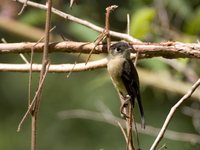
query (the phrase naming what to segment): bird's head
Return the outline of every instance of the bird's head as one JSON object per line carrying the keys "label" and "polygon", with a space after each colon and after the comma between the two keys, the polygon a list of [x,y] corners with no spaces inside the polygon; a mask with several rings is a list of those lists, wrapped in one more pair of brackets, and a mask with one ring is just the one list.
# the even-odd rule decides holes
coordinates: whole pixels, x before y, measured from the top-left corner
{"label": "bird's head", "polygon": [[116,43],[112,45],[111,46],[109,52],[109,57],[114,58],[118,57],[122,57],[128,59],[130,59],[130,55],[131,51],[133,48],[128,43],[124,42],[120,42]]}

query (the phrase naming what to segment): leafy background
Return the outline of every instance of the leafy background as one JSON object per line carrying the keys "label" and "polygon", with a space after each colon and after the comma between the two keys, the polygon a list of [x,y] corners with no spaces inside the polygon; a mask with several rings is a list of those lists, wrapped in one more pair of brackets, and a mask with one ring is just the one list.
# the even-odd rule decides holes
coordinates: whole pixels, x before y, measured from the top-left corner
{"label": "leafy background", "polygon": [[[105,68],[92,71],[77,73],[72,73],[68,79],[66,73],[52,73],[48,74],[45,84],[41,106],[39,114],[38,135],[38,149],[49,150],[63,150],[61,149],[84,150],[93,149],[118,150],[125,149],[125,142],[119,127],[115,127],[106,123],[82,119],[71,119],[63,120],[58,117],[58,113],[63,110],[82,109],[94,111],[104,111],[108,109],[115,115],[119,117],[119,101],[115,90],[110,80]],[[105,18],[105,8],[112,4],[120,6],[111,16],[111,29],[120,32],[126,32],[126,16],[128,12],[131,16],[131,24],[130,22],[131,35],[144,41],[155,42],[171,40],[185,42],[197,42],[200,31],[200,9],[198,0],[165,0],[161,1],[157,0],[126,0],[122,1],[116,0],[103,1],[91,0],[77,0],[75,5],[70,10],[69,5],[69,1],[60,1],[54,1],[54,7],[65,12],[103,27]],[[30,117],[26,120],[20,133],[15,132],[19,122],[27,108],[28,78],[28,73],[0,72],[0,149],[7,150],[19,149],[22,150],[29,149],[30,145]],[[21,7],[19,3],[6,0],[0,0],[0,18],[0,38],[4,38],[8,42],[13,42],[36,41],[41,37],[40,30],[43,33],[45,21],[45,12],[28,6],[21,15],[17,15]],[[146,124],[160,128],[166,116],[170,109],[182,95],[168,89],[159,88],[159,83],[153,83],[156,85],[150,85],[141,78],[141,91],[145,114]],[[62,41],[61,35],[69,40],[80,41],[94,41],[97,37],[99,33],[87,28],[54,15],[51,23],[57,27],[53,32],[53,41]],[[153,73],[155,77],[161,78],[166,80],[165,84],[168,84],[168,80],[176,81],[180,81],[184,83],[193,83],[196,78],[192,76],[190,80],[182,73],[172,67],[162,59],[158,58],[139,60],[138,65],[139,75],[143,76],[140,69]],[[199,130],[194,127],[191,117],[183,114],[183,107],[186,106],[200,107],[198,99],[191,98],[191,100],[184,104],[176,113],[170,124],[169,129],[181,132],[186,132],[199,134]],[[179,149],[183,150],[200,149],[200,145],[166,139],[164,138],[159,146],[165,145],[170,149]],[[77,56],[76,54],[50,54],[51,63],[74,63]],[[200,72],[199,67],[199,60],[191,59],[177,59],[177,62],[184,66],[184,68],[191,68],[198,76]],[[0,54],[0,63],[23,63],[20,57],[15,54]],[[148,149],[156,137],[149,135],[140,134],[140,143],[143,150]],[[13,24],[7,24],[7,29],[1,24],[7,19],[13,20],[19,24],[20,29]],[[34,73],[33,82],[33,90],[37,88],[38,73]],[[30,30],[26,36],[23,24],[38,31],[37,33]],[[38,63],[41,61],[41,54],[34,55],[34,61]],[[136,120],[139,121],[139,115],[136,107]],[[105,55],[100,56],[93,56],[94,59],[105,57]],[[35,0],[35,2],[45,3],[43,1]],[[146,78],[152,80],[147,74]],[[18,32],[13,31],[16,27]],[[29,54],[24,55],[29,58]],[[169,84],[168,87],[173,86]]]}

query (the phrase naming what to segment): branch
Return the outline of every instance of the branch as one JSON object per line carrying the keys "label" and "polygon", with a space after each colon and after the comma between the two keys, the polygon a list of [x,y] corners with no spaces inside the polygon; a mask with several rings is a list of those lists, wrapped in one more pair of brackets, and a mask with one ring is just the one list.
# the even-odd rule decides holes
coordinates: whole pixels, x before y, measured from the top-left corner
{"label": "branch", "polygon": [[[86,53],[90,53],[90,51],[94,48],[95,44],[93,43],[75,42],[69,41],[65,41],[67,42],[57,42],[49,44],[49,52],[66,52],[81,53],[79,52]],[[7,44],[3,43],[0,44],[0,53],[30,53],[33,46],[34,46],[34,52],[37,52],[42,53],[43,51],[44,43],[36,43],[28,42],[25,42],[21,43],[11,43]],[[102,47],[105,45],[99,45],[95,48],[94,53],[106,53],[106,47]]]}
{"label": "branch", "polygon": [[[49,70],[49,72],[53,72],[62,73],[70,72],[73,68],[73,72],[77,72],[84,71],[92,70],[97,68],[101,68],[105,67],[107,63],[107,59],[106,58],[96,61],[88,62],[86,66],[85,63],[81,63],[77,64],[76,65],[74,68],[74,64],[60,64],[50,65]],[[0,71],[5,71],[22,72],[28,72],[30,68],[30,64],[4,64],[0,63]],[[41,64],[32,64],[32,71],[37,72],[39,72],[41,70],[42,66]]]}
{"label": "branch", "polygon": [[[183,95],[183,94],[187,92],[187,88],[188,90],[192,85],[189,83],[187,83],[175,80],[173,78],[167,77],[163,78],[163,76],[153,72],[145,70],[146,69],[137,68],[139,73],[141,82],[146,85],[155,87],[157,88],[166,90],[166,91],[175,93]],[[100,68],[105,68],[105,67],[107,63],[107,59],[105,58],[100,60],[88,62],[86,66],[85,63],[79,63],[74,66],[74,64],[64,64],[50,65],[49,70],[48,72],[60,73],[65,73],[70,72],[73,68],[73,72],[77,72],[84,71],[92,70]],[[0,71],[4,71],[21,72],[29,72],[30,66],[30,64],[4,64],[0,63]],[[32,71],[35,72],[39,72],[41,69],[41,64],[33,64],[32,67]],[[195,92],[192,96],[192,97],[196,99],[193,99],[199,101],[200,93]]]}
{"label": "branch", "polygon": [[[135,52],[139,52],[139,57],[146,58],[158,57],[171,58],[169,59],[176,58],[200,58],[200,44],[196,43],[191,43],[171,42],[151,43],[140,43],[142,42],[133,43],[133,42],[129,44],[133,45]],[[94,50],[93,49],[95,45],[94,43],[75,42],[69,41],[65,42],[51,43],[49,46],[49,52],[61,52],[86,53],[90,53],[91,50],[93,50],[93,53],[98,54],[103,53],[107,53],[107,49],[105,44],[98,44]],[[36,45],[34,48],[34,52],[42,52],[44,45],[44,43],[38,43],[38,44],[27,42],[23,42],[25,43],[4,43],[0,44],[0,53],[30,53],[33,46]]]}
{"label": "branch", "polygon": [[150,150],[155,150],[159,143],[163,137],[166,130],[175,112],[180,106],[181,104],[189,98],[198,87],[200,84],[200,77],[196,82],[186,94],[172,107],[162,127],[157,137],[151,147]]}
{"label": "branch", "polygon": [[[41,87],[39,91],[38,92],[38,97],[37,95],[36,100],[33,109],[31,113],[31,150],[36,150],[37,148],[36,144],[37,138],[37,132],[38,116],[40,105],[42,99],[43,83],[42,85],[44,78],[47,76],[45,75],[48,71],[48,68],[49,64],[48,55],[50,34],[49,32],[51,28],[50,29],[51,23],[51,16],[52,0],[47,0],[47,6],[48,8],[46,12],[45,30],[45,40],[43,53],[42,62],[42,69],[41,67],[39,82],[38,86],[39,88],[41,84]],[[30,66],[30,73],[32,68]]]}
{"label": "branch", "polygon": [[[74,22],[85,26],[94,30],[98,32],[102,33],[104,29],[89,22],[85,20],[80,19],[71,15],[65,13],[54,8],[52,8],[52,13],[53,13],[63,18]],[[115,37],[126,40],[127,41],[136,42],[140,42],[139,40],[134,38],[131,36],[130,35],[117,32],[113,31],[110,31],[110,35],[114,37]],[[38,8],[43,10],[47,10],[47,6],[45,5],[44,5],[37,3],[29,1],[28,0],[27,5]],[[25,0],[12,0],[15,1],[19,2],[23,4],[27,1]]]}
{"label": "branch", "polygon": [[[26,24],[10,18],[5,18],[7,17],[0,16],[0,29],[4,31],[10,32],[11,35],[16,34],[20,36],[20,37],[24,37],[30,40],[32,40],[37,41],[40,37],[44,35],[44,31],[43,30]],[[34,33],[35,34],[30,34],[30,33]],[[52,36],[54,37],[53,34]],[[2,38],[2,35],[1,36]]]}
{"label": "branch", "polygon": [[[87,119],[91,120],[98,121],[110,124],[114,126],[118,127],[117,121],[118,122],[119,122],[122,127],[126,129],[126,125],[123,119],[117,117],[109,113],[103,112],[98,112],[83,110],[78,109],[76,110],[70,110],[62,111],[58,113],[59,118],[64,119],[75,119],[73,118]],[[200,136],[198,135],[193,134],[189,133],[183,133],[170,130],[167,130],[165,137],[166,138],[171,140],[175,140],[179,141],[188,142],[194,144],[199,143],[200,145]],[[154,136],[158,136],[157,135],[160,129],[147,125],[146,124],[145,130],[138,128],[138,132],[148,135]],[[136,122],[137,126],[140,126],[140,124]]]}

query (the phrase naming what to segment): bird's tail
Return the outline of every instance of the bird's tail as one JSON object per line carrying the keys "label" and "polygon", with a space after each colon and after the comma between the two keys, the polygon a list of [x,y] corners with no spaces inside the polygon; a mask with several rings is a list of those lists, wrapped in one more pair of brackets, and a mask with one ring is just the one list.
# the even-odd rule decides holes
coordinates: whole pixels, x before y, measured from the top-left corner
{"label": "bird's tail", "polygon": [[143,108],[141,100],[141,97],[139,96],[138,95],[137,100],[138,104],[141,117],[141,126],[144,130],[145,128],[145,121]]}

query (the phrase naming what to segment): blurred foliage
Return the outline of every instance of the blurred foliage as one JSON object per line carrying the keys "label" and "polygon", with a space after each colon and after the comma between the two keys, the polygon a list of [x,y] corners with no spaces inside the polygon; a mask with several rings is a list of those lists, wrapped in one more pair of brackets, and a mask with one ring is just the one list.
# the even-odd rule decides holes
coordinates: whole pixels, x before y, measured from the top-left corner
{"label": "blurred foliage", "polygon": [[155,17],[155,10],[151,8],[142,8],[137,11],[133,13],[131,20],[130,28],[131,32],[131,35],[136,38],[143,39],[151,32],[151,24],[153,20]]}
{"label": "blurred foliage", "polygon": [[[114,115],[119,116],[119,101],[115,90],[105,69],[98,70],[78,73],[72,73],[68,79],[66,73],[59,74],[55,73],[49,74],[46,80],[39,116],[38,149],[47,150],[60,150],[65,149],[76,150],[101,149],[118,150],[125,149],[125,142],[120,129],[102,122],[98,122],[82,119],[59,120],[57,113],[63,110],[74,109],[83,109],[97,111],[105,111],[107,107]],[[200,14],[199,6],[200,2],[197,0],[161,0],[126,0],[122,1],[116,0],[105,1],[97,0],[77,0],[71,10],[69,7],[69,1],[63,0],[58,0],[54,2],[54,7],[65,12],[103,27],[105,23],[105,8],[112,4],[120,6],[111,15],[111,29],[120,32],[126,32],[126,16],[128,12],[131,16],[131,23],[130,27],[132,35],[142,40],[155,42],[165,40],[197,42],[199,36]],[[26,150],[30,148],[30,117],[24,122],[21,133],[16,132],[17,126],[21,118],[27,109],[28,77],[28,73],[0,72],[0,149],[9,150],[17,149]],[[182,95],[169,92],[142,84],[141,91],[145,112],[146,124],[160,128],[166,116],[170,109]],[[27,6],[21,16],[16,15],[18,14],[21,4],[4,0],[0,0],[0,15],[6,17],[14,18],[19,22],[43,29],[45,22],[45,11]],[[53,16],[52,25],[56,25],[56,29],[52,33],[59,36],[62,35],[68,40],[81,41],[93,41],[98,37],[99,33],[87,28],[54,15]],[[184,74],[171,66],[160,59],[154,58],[139,61],[138,66],[147,70],[150,70],[157,75],[161,73],[164,77],[170,75],[176,81],[190,82]],[[194,128],[190,117],[184,115],[180,109],[176,114],[170,124],[170,129],[181,132],[188,132],[198,134]],[[173,140],[163,139],[160,145],[166,144],[168,149],[195,150],[200,149],[200,145],[195,145],[185,142],[181,142]],[[73,63],[76,59],[77,55],[67,54],[59,53],[61,54],[50,54],[51,63]],[[5,38],[7,42],[20,42],[28,40],[7,31],[2,30],[0,25],[0,38]],[[199,76],[200,72],[199,67],[199,60],[182,59],[177,61],[182,64],[185,68],[191,68]],[[15,54],[0,54],[0,63],[23,63],[19,56]],[[145,150],[149,148],[155,138],[149,135],[140,134],[140,141],[141,147]],[[38,78],[38,73],[34,73],[33,80],[33,95],[37,86]],[[191,106],[195,104],[195,108],[200,104],[193,101],[189,101],[183,105]],[[33,61],[39,63],[41,60],[41,54],[36,54]],[[136,120],[139,121],[138,111],[136,106]],[[34,2],[44,3],[44,1],[38,0]],[[61,38],[57,38],[56,41],[61,41]],[[30,58],[28,54],[25,57]],[[30,30],[30,34],[34,34]]]}

